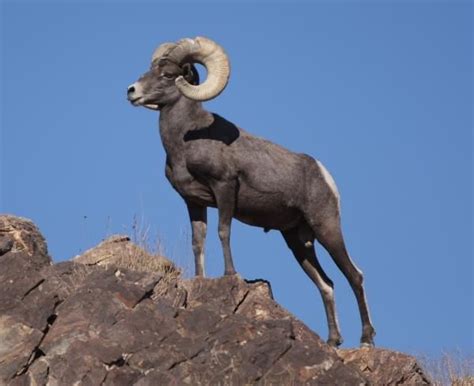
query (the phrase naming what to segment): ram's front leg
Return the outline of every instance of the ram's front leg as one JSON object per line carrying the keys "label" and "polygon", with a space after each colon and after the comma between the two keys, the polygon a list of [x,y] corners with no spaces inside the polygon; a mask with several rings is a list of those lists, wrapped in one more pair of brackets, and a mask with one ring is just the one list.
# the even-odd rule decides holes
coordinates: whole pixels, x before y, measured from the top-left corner
{"label": "ram's front leg", "polygon": [[237,189],[237,181],[220,181],[213,184],[212,188],[216,201],[218,212],[218,234],[222,245],[224,257],[225,268],[224,275],[233,275],[236,273],[233,262],[230,245],[231,222],[234,214]]}
{"label": "ram's front leg", "polygon": [[187,205],[191,223],[192,229],[192,244],[193,252],[195,259],[195,276],[205,276],[204,267],[204,245],[206,236],[207,226],[207,207],[199,206],[189,202],[187,202]]}

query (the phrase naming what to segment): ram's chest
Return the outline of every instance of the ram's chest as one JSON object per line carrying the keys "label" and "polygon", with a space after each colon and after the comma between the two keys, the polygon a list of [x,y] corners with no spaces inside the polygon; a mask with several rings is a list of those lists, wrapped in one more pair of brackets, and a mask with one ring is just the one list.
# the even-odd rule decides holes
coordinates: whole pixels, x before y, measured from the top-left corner
{"label": "ram's chest", "polygon": [[167,163],[165,173],[167,178],[173,187],[185,200],[206,206],[215,206],[215,200],[211,190],[205,185],[197,180],[189,171],[185,165],[171,165]]}

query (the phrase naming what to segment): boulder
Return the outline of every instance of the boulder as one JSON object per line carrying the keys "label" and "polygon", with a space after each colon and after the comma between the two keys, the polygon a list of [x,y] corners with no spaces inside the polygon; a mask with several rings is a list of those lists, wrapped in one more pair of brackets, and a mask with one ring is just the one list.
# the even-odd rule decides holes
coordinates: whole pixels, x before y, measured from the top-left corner
{"label": "boulder", "polygon": [[30,262],[38,267],[45,265],[51,264],[51,259],[48,254],[46,242],[44,238],[34,223],[29,219],[8,215],[0,215],[0,257],[8,252],[22,252],[31,257],[34,256],[36,257]]}
{"label": "boulder", "polygon": [[431,382],[415,358],[412,356],[390,350],[377,348],[363,348],[361,349],[344,349],[338,350],[339,356],[343,359],[344,363],[348,364],[359,370],[373,385],[429,385]]}

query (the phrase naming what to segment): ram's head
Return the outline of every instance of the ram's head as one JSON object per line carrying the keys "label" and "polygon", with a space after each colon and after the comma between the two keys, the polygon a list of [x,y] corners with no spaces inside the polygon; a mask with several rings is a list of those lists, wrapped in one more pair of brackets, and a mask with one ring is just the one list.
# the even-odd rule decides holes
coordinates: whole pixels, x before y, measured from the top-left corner
{"label": "ram's head", "polygon": [[[202,101],[209,100],[219,95],[227,84],[230,73],[230,66],[228,58],[223,49],[218,44],[204,37],[197,37],[193,39],[183,39],[176,43],[164,43],[157,48],[154,53],[150,70],[140,77],[138,81],[128,87],[127,93],[128,99],[134,106],[143,106],[155,110],[159,110],[165,106],[174,103],[183,95],[191,100]],[[207,79],[199,85],[199,76],[194,64],[196,63],[202,64],[207,69]]]}

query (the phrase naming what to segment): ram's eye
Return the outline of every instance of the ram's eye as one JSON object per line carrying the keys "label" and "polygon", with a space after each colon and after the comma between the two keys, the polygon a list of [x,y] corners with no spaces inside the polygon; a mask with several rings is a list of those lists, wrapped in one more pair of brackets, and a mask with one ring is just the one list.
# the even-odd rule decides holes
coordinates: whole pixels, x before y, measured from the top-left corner
{"label": "ram's eye", "polygon": [[162,76],[167,79],[172,79],[174,78],[174,74],[168,73],[163,73]]}

